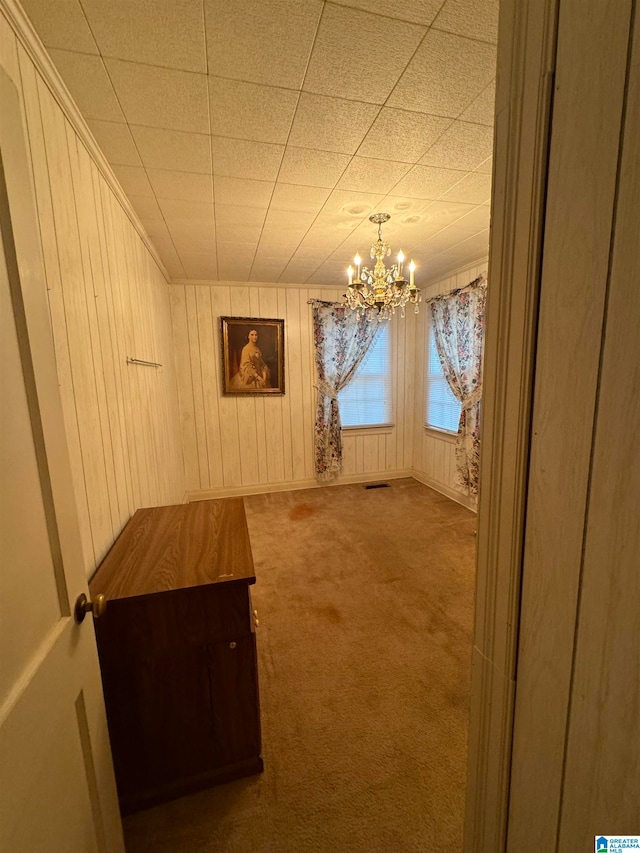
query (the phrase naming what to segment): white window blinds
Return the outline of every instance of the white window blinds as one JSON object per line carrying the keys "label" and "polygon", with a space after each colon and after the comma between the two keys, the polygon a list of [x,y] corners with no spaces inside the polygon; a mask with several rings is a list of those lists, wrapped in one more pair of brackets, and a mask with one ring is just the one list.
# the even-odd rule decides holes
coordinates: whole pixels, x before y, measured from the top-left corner
{"label": "white window blinds", "polygon": [[351,381],[338,395],[342,427],[358,427],[392,425],[391,344],[390,322],[383,322],[373,342]]}
{"label": "white window blinds", "polygon": [[428,345],[426,379],[426,412],[425,419],[426,425],[440,429],[457,433],[461,410],[461,405],[451,391],[443,373],[435,342],[435,335],[432,322],[429,323]]}

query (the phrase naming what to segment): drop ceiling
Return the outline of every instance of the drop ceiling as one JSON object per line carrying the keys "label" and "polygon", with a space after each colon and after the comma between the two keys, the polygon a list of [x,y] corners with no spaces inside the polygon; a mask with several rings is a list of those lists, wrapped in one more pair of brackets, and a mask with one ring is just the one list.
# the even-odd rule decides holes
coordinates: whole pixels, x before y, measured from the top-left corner
{"label": "drop ceiling", "polygon": [[279,282],[334,286],[345,284],[345,268],[357,250],[366,257],[377,232],[367,216],[381,210],[393,216],[383,232],[395,251],[400,248],[417,262],[417,284],[487,254],[488,237],[498,0],[193,0],[23,0],[23,5],[173,279]]}

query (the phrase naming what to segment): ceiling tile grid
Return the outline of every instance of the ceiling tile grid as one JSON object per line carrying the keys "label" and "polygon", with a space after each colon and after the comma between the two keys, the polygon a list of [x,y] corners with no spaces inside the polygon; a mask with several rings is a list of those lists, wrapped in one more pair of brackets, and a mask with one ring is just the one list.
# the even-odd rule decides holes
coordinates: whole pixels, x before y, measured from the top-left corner
{"label": "ceiling tile grid", "polygon": [[237,281],[271,281],[343,285],[346,266],[357,249],[366,256],[377,231],[367,218],[380,209],[393,215],[384,232],[395,250],[411,251],[424,276],[448,263],[456,267],[487,252],[491,184],[498,0],[233,0],[127,0],[23,0],[26,11],[172,277]]}

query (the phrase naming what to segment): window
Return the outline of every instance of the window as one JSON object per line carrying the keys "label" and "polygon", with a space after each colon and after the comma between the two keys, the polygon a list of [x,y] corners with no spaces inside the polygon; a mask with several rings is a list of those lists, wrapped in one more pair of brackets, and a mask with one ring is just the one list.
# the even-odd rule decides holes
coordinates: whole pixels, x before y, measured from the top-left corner
{"label": "window", "polygon": [[430,322],[429,326],[426,383],[426,426],[457,433],[461,409],[461,405],[451,391],[443,373],[436,346],[433,324]]}
{"label": "window", "polygon": [[351,381],[338,395],[342,427],[363,427],[391,425],[392,421],[391,349],[390,322],[382,323],[370,348]]}

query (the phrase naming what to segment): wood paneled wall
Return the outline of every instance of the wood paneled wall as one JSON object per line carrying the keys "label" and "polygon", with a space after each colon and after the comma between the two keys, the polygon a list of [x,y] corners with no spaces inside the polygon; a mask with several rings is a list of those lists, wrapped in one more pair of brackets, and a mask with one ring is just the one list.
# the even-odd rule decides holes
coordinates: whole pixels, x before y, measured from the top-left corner
{"label": "wood paneled wall", "polygon": [[[269,285],[228,283],[173,284],[170,289],[181,412],[187,489],[190,497],[204,497],[316,485],[313,467],[313,445],[315,401],[311,306],[307,302],[312,298],[341,301],[341,290]],[[344,469],[337,482],[353,479],[366,479],[410,473],[412,459],[415,319],[409,312],[405,319],[394,318],[392,334],[395,426],[389,430],[344,431]],[[221,388],[220,316],[285,318],[286,394],[281,397],[222,397]]]}
{"label": "wood paneled wall", "polygon": [[[133,512],[140,506],[180,502],[184,495],[184,481],[167,280],[116,197],[103,171],[99,168],[6,18],[0,13],[0,62],[18,91],[23,110],[24,131],[31,160],[57,364],[87,576],[91,574]],[[127,365],[127,356],[161,362],[162,369]]]}
{"label": "wood paneled wall", "polygon": [[[415,429],[413,467],[415,476],[423,482],[459,502],[472,508],[476,506],[476,497],[467,497],[455,488],[455,437],[445,433],[425,427],[425,377],[430,316],[429,306],[423,305],[417,321],[415,358],[416,370],[416,388],[413,421]],[[487,259],[454,274],[429,284],[423,289],[423,300],[465,286],[481,274],[487,275]]]}

